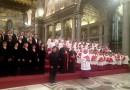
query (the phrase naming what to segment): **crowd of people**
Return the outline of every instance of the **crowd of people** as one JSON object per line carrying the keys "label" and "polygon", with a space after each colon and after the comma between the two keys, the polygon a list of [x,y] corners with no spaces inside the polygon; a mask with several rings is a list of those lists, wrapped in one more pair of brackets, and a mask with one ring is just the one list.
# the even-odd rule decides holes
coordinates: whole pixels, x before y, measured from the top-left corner
{"label": "crowd of people", "polygon": [[[75,63],[81,63],[81,69],[83,72],[83,77],[86,76],[86,72],[91,71],[105,70],[112,69],[117,69],[128,68],[128,64],[129,58],[127,54],[118,52],[117,53],[113,53],[110,48],[106,45],[101,45],[94,41],[95,42],[90,42],[80,41],[78,42],[70,40],[71,39],[66,40],[62,38],[63,39],[54,39],[52,35],[49,39],[48,39],[46,43],[44,43],[40,40],[39,40],[37,34],[33,35],[32,33],[28,33],[24,36],[24,32],[21,32],[16,35],[17,34],[14,34],[12,30],[8,31],[8,33],[4,35],[0,29],[0,75],[16,75],[16,71],[20,68],[20,74],[29,74],[44,73],[45,69],[45,60],[50,60],[50,70],[53,71],[57,71],[57,70],[62,73],[68,73],[66,72],[74,73],[75,71]],[[58,59],[57,63],[52,61],[53,59],[55,62],[55,59]],[[54,53],[58,56],[54,56],[55,58],[51,58],[55,55]],[[89,75],[88,72],[87,75]],[[54,52],[53,51],[54,48]]]}
{"label": "crowd of people", "polygon": [[[32,33],[27,33],[27,35],[24,35],[24,32],[21,32],[16,35],[17,34],[14,34],[12,30],[8,31],[8,33],[7,34],[3,34],[1,29],[0,34],[0,76],[15,75],[19,74],[23,75],[30,74],[44,73],[45,60],[46,56],[46,49],[44,43],[42,43],[42,41],[37,38],[39,37],[35,34],[34,36]],[[19,71],[21,72],[16,72]]]}
{"label": "crowd of people", "polygon": [[88,77],[89,77],[89,72],[92,71],[101,71],[106,70],[123,69],[127,69],[129,68],[128,63],[129,59],[128,55],[124,52],[125,53],[115,52],[117,53],[112,52],[112,51],[106,44],[102,45],[94,41],[95,42],[88,42],[82,41],[78,42],[74,41],[61,39],[61,40],[56,39],[52,39],[54,38],[52,37],[48,39],[47,44],[48,45],[47,50],[48,53],[52,53],[51,52],[52,47],[56,46],[58,48],[59,52],[59,57],[61,65],[60,67],[59,65],[61,72],[67,73],[65,72],[75,72],[75,61],[81,64],[81,68],[82,74],[81,74],[83,78]]}

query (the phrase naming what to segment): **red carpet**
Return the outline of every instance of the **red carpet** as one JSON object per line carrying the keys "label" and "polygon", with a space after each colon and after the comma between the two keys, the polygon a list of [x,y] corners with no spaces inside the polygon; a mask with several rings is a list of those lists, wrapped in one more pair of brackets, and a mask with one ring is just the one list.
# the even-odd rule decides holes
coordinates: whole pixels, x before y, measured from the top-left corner
{"label": "red carpet", "polygon": [[[37,84],[46,83],[48,82],[48,78],[49,74],[47,72],[46,74],[36,75],[19,76],[11,77],[12,76],[6,77],[1,77],[0,80],[0,89],[5,88],[15,87],[20,86],[26,85]],[[123,69],[121,70],[113,70],[101,71],[91,72],[90,75],[92,77],[96,76],[109,75],[113,74],[126,73],[130,72],[130,70],[127,70]],[[68,80],[76,79],[80,79],[81,78],[80,75],[80,71],[78,71],[75,73],[59,74],[57,74],[57,81]]]}

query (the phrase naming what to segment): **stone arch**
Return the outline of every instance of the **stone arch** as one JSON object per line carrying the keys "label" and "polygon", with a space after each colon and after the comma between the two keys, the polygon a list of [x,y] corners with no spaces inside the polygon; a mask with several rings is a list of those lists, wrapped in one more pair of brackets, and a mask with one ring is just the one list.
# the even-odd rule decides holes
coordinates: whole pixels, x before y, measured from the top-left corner
{"label": "stone arch", "polygon": [[[101,17],[105,17],[107,15],[103,7],[97,3],[93,1],[91,1],[91,5],[99,11]],[[89,3],[89,0],[79,0],[82,1],[79,3],[81,4],[77,6],[79,12],[83,13],[83,9],[85,6],[85,5]]]}

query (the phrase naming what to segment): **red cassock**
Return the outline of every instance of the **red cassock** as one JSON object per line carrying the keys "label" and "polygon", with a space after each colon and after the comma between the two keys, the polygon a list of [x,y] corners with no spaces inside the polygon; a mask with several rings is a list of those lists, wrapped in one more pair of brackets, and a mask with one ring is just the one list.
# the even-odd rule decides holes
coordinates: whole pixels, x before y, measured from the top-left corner
{"label": "red cassock", "polygon": [[75,55],[71,55],[73,56],[70,56],[70,58],[75,59],[76,58]]}
{"label": "red cassock", "polygon": [[[97,71],[97,68],[98,66],[94,64],[92,64],[91,67],[91,71]],[[98,56],[94,55],[91,57],[91,61],[94,61],[95,63],[95,61],[97,57]]]}
{"label": "red cassock", "polygon": [[[121,61],[121,55],[119,54],[118,53],[116,58],[118,59],[116,59],[118,62],[119,64]],[[122,65],[117,64],[116,67],[117,69],[121,69],[122,67]]]}
{"label": "red cassock", "polygon": [[[122,67],[124,69],[129,69],[129,65],[128,64],[124,64],[123,62]],[[126,59],[126,56],[124,56],[122,60],[124,63]]]}
{"label": "red cassock", "polygon": [[[108,64],[108,68],[109,70],[113,70],[114,69],[114,65],[110,64]],[[108,61],[109,63],[112,62],[113,62],[113,58],[111,56]]]}
{"label": "red cassock", "polygon": [[[99,71],[103,71],[105,68],[105,66],[99,65],[98,68]],[[100,57],[99,60],[100,63],[104,61],[104,58],[102,57]]]}

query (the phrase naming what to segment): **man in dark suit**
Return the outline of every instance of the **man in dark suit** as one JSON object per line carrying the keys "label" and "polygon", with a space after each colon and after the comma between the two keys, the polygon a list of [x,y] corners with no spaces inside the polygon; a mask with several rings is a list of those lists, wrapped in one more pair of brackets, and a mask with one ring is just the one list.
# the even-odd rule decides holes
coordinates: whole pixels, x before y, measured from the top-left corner
{"label": "man in dark suit", "polygon": [[59,66],[58,63],[59,59],[58,61],[59,57],[59,56],[57,52],[57,48],[54,46],[52,49],[52,51],[49,55],[50,64],[50,68],[49,81],[51,83],[55,83],[55,80],[58,67]]}

